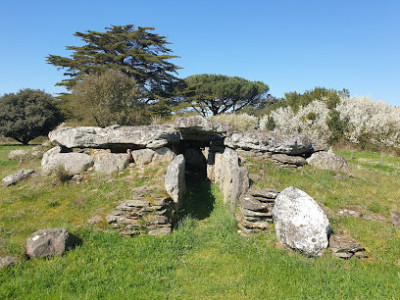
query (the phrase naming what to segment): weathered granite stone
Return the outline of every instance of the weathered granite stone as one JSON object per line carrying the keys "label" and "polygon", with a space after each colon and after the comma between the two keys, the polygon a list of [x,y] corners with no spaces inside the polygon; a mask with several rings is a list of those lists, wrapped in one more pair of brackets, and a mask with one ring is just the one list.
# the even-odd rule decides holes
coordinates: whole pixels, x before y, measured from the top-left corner
{"label": "weathered granite stone", "polygon": [[92,166],[94,162],[94,157],[87,154],[71,152],[72,153],[57,153],[53,155],[43,158],[42,163],[42,172],[46,175],[50,174],[53,170],[62,167],[68,174],[73,175],[78,174],[84,172]]}
{"label": "weathered granite stone", "polygon": [[55,146],[44,153],[42,158],[41,165],[42,167],[48,164],[49,162],[53,157],[55,155],[63,152],[63,149],[59,146]]}
{"label": "weathered granite stone", "polygon": [[338,172],[347,172],[349,171],[347,162],[345,158],[338,154],[336,154],[332,152],[317,152],[310,155],[312,156],[307,159],[308,164],[321,169],[326,169]]}
{"label": "weathered granite stone", "polygon": [[248,173],[247,169],[239,166],[239,162],[237,153],[233,149],[226,148],[222,156],[221,163],[220,171],[220,175],[218,180],[222,194],[224,195],[224,201],[230,203],[231,207],[231,211],[233,212],[237,204],[238,199],[242,194],[246,193],[249,187],[249,180]]}
{"label": "weathered granite stone", "polygon": [[24,169],[17,172],[7,176],[2,180],[2,183],[4,187],[9,187],[7,186],[13,185],[21,181],[30,177],[34,174],[35,174],[35,171],[31,169]]}
{"label": "weathered granite stone", "polygon": [[27,254],[30,257],[47,257],[56,255],[64,253],[69,245],[70,241],[70,234],[66,229],[62,228],[57,228],[53,229],[46,229],[40,230],[32,234],[28,239],[26,244]]}
{"label": "weathered granite stone", "polygon": [[174,159],[168,167],[167,172],[165,176],[165,187],[167,192],[175,202],[180,203],[184,194],[186,189],[185,178],[185,157],[181,154],[174,158]]}
{"label": "weathered granite stone", "polygon": [[275,225],[276,235],[281,242],[293,249],[298,250],[307,255],[314,256],[320,255],[322,251],[328,246],[328,237],[331,231],[329,221],[323,211],[313,199],[304,192],[293,187],[288,187],[277,196],[273,210],[273,214]]}
{"label": "weathered granite stone", "polygon": [[180,133],[167,125],[141,126],[122,126],[117,125],[104,128],[94,127],[79,127],[75,128],[67,127],[60,128],[50,132],[49,137],[51,141],[67,148],[91,148],[114,149],[129,149],[152,148],[160,148],[170,143],[178,143],[180,139]]}
{"label": "weathered granite stone", "polygon": [[137,166],[144,166],[150,164],[153,160],[154,154],[155,156],[155,151],[151,149],[141,149],[139,150],[135,150],[131,152],[131,154],[136,165]]}
{"label": "weathered granite stone", "polygon": [[246,150],[250,150],[252,149],[264,152],[280,153],[294,155],[298,155],[313,152],[312,143],[311,139],[304,135],[281,135],[274,133],[262,131],[248,131],[246,132],[236,132],[226,138],[224,144],[229,147],[235,149],[240,148]]}
{"label": "weathered granite stone", "polygon": [[153,157],[152,163],[153,162],[172,162],[176,155],[170,148],[166,147],[161,147],[163,148],[154,149],[155,153]]}
{"label": "weathered granite stone", "polygon": [[350,236],[333,234],[329,240],[329,246],[332,251],[332,255],[338,257],[345,259],[349,259],[353,257],[362,258],[368,257],[365,251],[364,246]]}
{"label": "weathered granite stone", "polygon": [[98,172],[107,174],[111,174],[117,171],[123,170],[128,167],[132,157],[128,154],[120,153],[102,153],[95,156],[94,164],[93,166],[94,170]]}

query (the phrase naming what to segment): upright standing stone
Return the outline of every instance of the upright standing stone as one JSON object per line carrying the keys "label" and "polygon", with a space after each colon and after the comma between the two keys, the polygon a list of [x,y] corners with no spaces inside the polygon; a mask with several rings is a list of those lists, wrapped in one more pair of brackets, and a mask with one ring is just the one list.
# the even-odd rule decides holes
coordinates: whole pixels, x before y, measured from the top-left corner
{"label": "upright standing stone", "polygon": [[220,186],[221,191],[224,196],[224,201],[230,203],[232,212],[235,209],[238,199],[242,194],[246,193],[249,187],[249,181],[247,169],[239,166],[239,162],[237,153],[233,150],[229,148],[226,148],[222,156],[219,177],[218,181]]}
{"label": "upright standing stone", "polygon": [[173,200],[179,204],[180,203],[185,192],[186,187],[185,182],[185,157],[181,154],[176,156],[172,162],[168,167],[167,172],[165,178],[165,186],[166,190]]}

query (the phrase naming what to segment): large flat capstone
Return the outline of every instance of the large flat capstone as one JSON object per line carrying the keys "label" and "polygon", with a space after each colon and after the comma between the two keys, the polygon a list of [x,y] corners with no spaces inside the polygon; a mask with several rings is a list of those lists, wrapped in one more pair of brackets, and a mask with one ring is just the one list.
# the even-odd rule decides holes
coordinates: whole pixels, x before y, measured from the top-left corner
{"label": "large flat capstone", "polygon": [[63,127],[50,132],[49,137],[50,141],[64,147],[71,148],[91,148],[114,149],[118,149],[123,148],[128,149],[151,148],[160,148],[170,143],[178,143],[180,139],[180,132],[167,125],[139,126],[122,126],[116,125],[104,128],[96,127]]}
{"label": "large flat capstone", "polygon": [[268,132],[258,131],[249,131],[245,132],[236,132],[226,138],[224,142],[225,146],[235,149],[239,148],[247,150],[251,150],[251,149],[268,152],[276,153],[280,153],[292,155],[296,155],[313,152],[313,143],[311,139],[304,135],[285,135]]}

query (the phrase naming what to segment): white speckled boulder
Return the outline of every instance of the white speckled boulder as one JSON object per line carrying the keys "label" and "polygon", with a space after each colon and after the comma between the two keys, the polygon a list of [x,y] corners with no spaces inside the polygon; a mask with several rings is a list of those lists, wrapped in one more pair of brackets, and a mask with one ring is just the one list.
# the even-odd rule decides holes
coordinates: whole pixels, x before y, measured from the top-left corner
{"label": "white speckled boulder", "polygon": [[328,218],[316,202],[306,193],[294,187],[288,187],[277,196],[273,210],[273,216],[275,224],[276,235],[281,242],[291,248],[310,256],[319,256],[323,250],[328,247],[328,237],[331,230]]}

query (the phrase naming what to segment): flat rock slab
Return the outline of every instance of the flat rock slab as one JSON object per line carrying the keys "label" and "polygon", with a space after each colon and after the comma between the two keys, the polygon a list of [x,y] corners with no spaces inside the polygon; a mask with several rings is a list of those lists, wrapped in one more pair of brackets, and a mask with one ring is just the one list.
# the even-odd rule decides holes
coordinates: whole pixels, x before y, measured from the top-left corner
{"label": "flat rock slab", "polygon": [[307,162],[305,158],[298,156],[294,156],[283,154],[273,154],[271,157],[271,159],[281,164],[287,165],[300,166],[307,164]]}
{"label": "flat rock slab", "polygon": [[31,169],[24,169],[5,177],[2,181],[2,183],[4,187],[9,187],[7,186],[13,185],[21,181],[30,177],[34,174],[35,174],[35,171]]}
{"label": "flat rock slab", "polygon": [[242,207],[247,210],[256,211],[261,211],[269,208],[269,205],[266,204],[260,201],[249,195],[246,194],[240,197],[240,202]]}
{"label": "flat rock slab", "polygon": [[317,153],[313,153],[307,160],[307,163],[317,168],[330,170],[338,172],[348,172],[349,170],[348,166],[347,161],[344,157],[338,154],[336,154],[332,152],[315,152]]}
{"label": "flat rock slab", "polygon": [[56,255],[62,255],[66,250],[69,245],[70,241],[70,234],[66,229],[62,228],[53,228],[51,229],[45,229],[37,231],[30,236],[27,241],[26,245],[27,255],[30,257],[48,257]]}
{"label": "flat rock slab", "polygon": [[328,236],[331,231],[329,221],[324,212],[314,200],[303,191],[293,187],[288,187],[277,196],[273,210],[273,216],[275,225],[276,235],[281,242],[291,248],[310,256],[318,256],[328,245]]}
{"label": "flat rock slab", "polygon": [[248,131],[246,132],[236,132],[226,138],[224,144],[229,147],[235,149],[240,148],[246,150],[258,150],[264,152],[280,153],[284,154],[297,155],[314,152],[313,147],[312,140],[308,137],[304,135],[282,135],[274,133],[261,131]]}
{"label": "flat rock slab", "polygon": [[71,148],[91,148],[114,149],[122,149],[160,148],[170,143],[178,143],[180,139],[180,132],[166,125],[142,126],[120,126],[117,125],[104,128],[96,127],[65,127],[49,132],[50,141],[64,147]]}
{"label": "flat rock slab", "polygon": [[274,189],[265,189],[261,190],[250,190],[249,189],[248,194],[254,197],[257,197],[269,199],[274,199],[279,195],[279,191],[278,191]]}
{"label": "flat rock slab", "polygon": [[329,246],[332,251],[332,255],[340,258],[347,259],[354,257],[363,258],[367,257],[364,246],[357,241],[353,238],[349,236],[343,235],[335,235],[330,236],[329,242]]}

